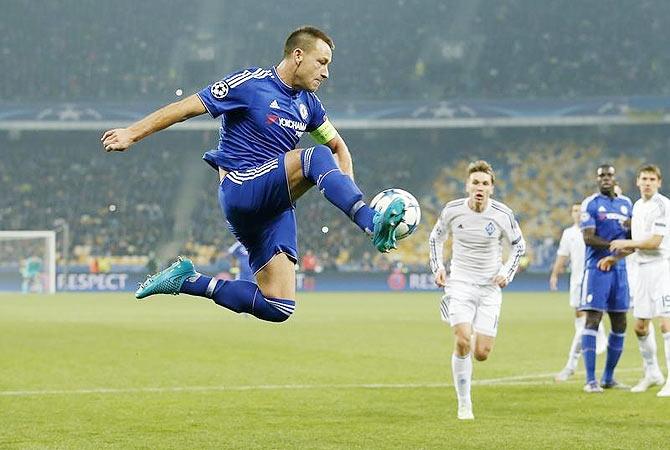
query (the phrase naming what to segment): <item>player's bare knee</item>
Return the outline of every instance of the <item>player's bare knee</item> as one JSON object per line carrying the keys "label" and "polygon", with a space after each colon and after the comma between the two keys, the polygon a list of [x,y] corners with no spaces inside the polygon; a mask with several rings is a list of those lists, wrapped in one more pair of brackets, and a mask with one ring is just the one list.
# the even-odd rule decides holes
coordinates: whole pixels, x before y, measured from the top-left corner
{"label": "player's bare knee", "polygon": [[479,361],[483,361],[487,360],[489,355],[492,350],[493,346],[493,340],[488,337],[482,336],[483,335],[478,335],[475,348],[474,355],[475,359]]}
{"label": "player's bare knee", "polygon": [[471,349],[471,342],[470,337],[463,334],[456,334],[455,346],[457,352],[460,356],[464,356],[470,353]]}
{"label": "player's bare knee", "polygon": [[647,335],[649,331],[648,322],[643,320],[636,320],[634,327],[635,332],[638,337],[642,337]]}
{"label": "player's bare knee", "polygon": [[608,314],[610,315],[611,327],[612,332],[617,333],[625,333],[627,323],[626,312],[612,312]]}
{"label": "player's bare knee", "polygon": [[491,349],[490,347],[485,347],[483,348],[477,348],[474,353],[474,356],[477,361],[483,361],[487,360]]}
{"label": "player's bare knee", "polygon": [[586,320],[585,327],[586,329],[597,330],[601,321],[602,317],[602,312],[598,311],[586,311]]}

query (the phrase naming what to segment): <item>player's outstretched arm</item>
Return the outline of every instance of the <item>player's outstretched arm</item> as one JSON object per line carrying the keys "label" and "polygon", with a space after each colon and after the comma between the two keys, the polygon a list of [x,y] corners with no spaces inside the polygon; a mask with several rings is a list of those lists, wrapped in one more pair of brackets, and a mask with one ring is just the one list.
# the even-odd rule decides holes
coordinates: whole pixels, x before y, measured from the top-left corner
{"label": "player's outstretched arm", "polygon": [[663,235],[654,235],[644,240],[631,240],[627,239],[621,240],[615,240],[611,242],[609,248],[611,252],[629,250],[634,251],[635,249],[648,250],[653,250],[658,249],[663,239]]}
{"label": "player's outstretched arm", "polygon": [[182,100],[172,103],[150,114],[126,128],[119,128],[106,131],[103,135],[101,139],[104,148],[107,152],[114,151],[125,151],[136,142],[151,134],[166,128],[174,124],[205,113],[206,109],[200,100],[196,95],[192,95]]}

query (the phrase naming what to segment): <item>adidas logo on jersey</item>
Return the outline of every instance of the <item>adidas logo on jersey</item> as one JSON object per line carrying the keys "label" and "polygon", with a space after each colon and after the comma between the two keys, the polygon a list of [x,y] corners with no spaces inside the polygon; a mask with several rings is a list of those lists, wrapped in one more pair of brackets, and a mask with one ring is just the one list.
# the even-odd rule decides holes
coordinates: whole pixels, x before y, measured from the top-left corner
{"label": "adidas logo on jersey", "polygon": [[273,109],[280,109],[280,107],[276,99],[270,103],[269,107]]}

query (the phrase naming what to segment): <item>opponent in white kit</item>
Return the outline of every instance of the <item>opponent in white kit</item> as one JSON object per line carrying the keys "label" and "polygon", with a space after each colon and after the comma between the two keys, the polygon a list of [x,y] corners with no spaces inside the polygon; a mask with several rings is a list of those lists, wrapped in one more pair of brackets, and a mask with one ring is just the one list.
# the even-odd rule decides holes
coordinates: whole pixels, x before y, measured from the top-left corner
{"label": "opponent in white kit", "polygon": [[[573,221],[573,225],[563,230],[557,253],[557,257],[550,276],[550,290],[558,290],[558,275],[563,272],[566,264],[569,259],[571,272],[570,276],[569,299],[570,306],[575,309],[575,319],[574,323],[575,333],[570,348],[567,362],[565,366],[555,377],[556,382],[566,381],[576,370],[581,354],[581,341],[586,319],[585,313],[579,310],[584,269],[585,253],[585,246],[583,236],[580,229],[581,203],[574,203],[571,208],[571,214]],[[603,322],[601,322],[598,331],[596,346],[596,353],[601,355],[607,348],[607,338]]]}
{"label": "opponent in white kit", "polygon": [[[610,243],[610,250],[626,253],[634,250],[637,257],[638,274],[633,290],[633,314],[636,319],[635,330],[638,339],[640,352],[644,361],[645,371],[644,376],[637,385],[632,388],[632,392],[645,392],[650,386],[663,384],[664,380],[657,361],[655,337],[648,331],[651,318],[659,318],[664,340],[667,365],[670,371],[670,264],[668,260],[670,256],[670,200],[658,192],[663,178],[660,169],[654,165],[645,165],[638,170],[637,185],[640,190],[641,197],[634,205],[632,213],[632,239],[615,240]],[[667,382],[657,396],[662,397],[670,397],[670,382]],[[601,263],[606,269],[615,258],[611,257]]]}
{"label": "opponent in white kit", "polygon": [[[492,349],[498,328],[502,298],[501,290],[512,281],[525,249],[525,243],[513,212],[505,205],[490,198],[494,190],[495,175],[491,166],[485,161],[477,161],[469,164],[466,183],[468,197],[449,202],[443,210],[430,235],[430,262],[436,284],[446,290],[440,305],[442,320],[451,324],[455,335],[455,346],[452,362],[453,377],[458,399],[458,419],[473,419],[471,395],[472,365],[471,352],[478,361],[485,361]],[[452,252],[449,280],[443,261],[443,244],[451,234],[452,238]],[[502,264],[502,239],[510,242],[511,248],[508,260]]]}

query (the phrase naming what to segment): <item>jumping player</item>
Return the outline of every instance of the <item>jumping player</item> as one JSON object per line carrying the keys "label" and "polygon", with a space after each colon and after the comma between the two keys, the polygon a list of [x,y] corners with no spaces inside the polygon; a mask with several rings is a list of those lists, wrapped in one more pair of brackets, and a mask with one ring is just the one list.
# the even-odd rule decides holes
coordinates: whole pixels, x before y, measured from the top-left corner
{"label": "jumping player", "polygon": [[[230,230],[249,252],[249,261],[258,284],[240,280],[222,281],[196,272],[190,259],[180,259],[168,268],[148,278],[135,293],[138,300],[157,293],[171,294],[185,293],[212,299],[218,304],[238,313],[246,312],[266,321],[283,322],[293,313],[295,306],[295,264],[298,258],[296,221],[294,208],[296,200],[314,185],[367,234],[371,235],[376,248],[383,253],[395,248],[395,229],[404,216],[404,201],[396,198],[382,213],[377,213],[363,201],[363,194],[354,182],[351,156],[347,146],[326,116],[326,112],[315,92],[328,78],[334,45],[332,39],[319,29],[308,26],[293,31],[286,39],[282,61],[275,67],[263,68],[253,67],[233,73],[181,101],[165,106],[126,128],[109,130],[103,134],[101,141],[106,151],[124,151],[139,140],[179,122],[208,112],[213,117],[223,116],[218,148],[205,154],[204,159],[219,175],[218,198]],[[318,145],[305,149],[294,149],[304,132],[309,132]]]}

